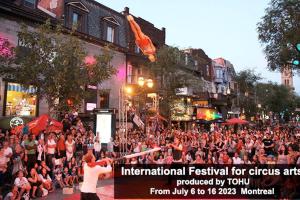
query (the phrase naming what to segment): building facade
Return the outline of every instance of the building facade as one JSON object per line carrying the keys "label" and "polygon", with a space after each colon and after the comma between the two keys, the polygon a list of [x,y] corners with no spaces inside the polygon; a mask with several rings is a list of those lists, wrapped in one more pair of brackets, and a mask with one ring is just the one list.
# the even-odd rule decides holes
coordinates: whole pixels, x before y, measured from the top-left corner
{"label": "building facade", "polygon": [[227,119],[229,113],[238,112],[236,106],[236,100],[235,102],[237,91],[237,85],[234,79],[235,75],[235,71],[234,67],[231,62],[222,58],[218,58],[213,60],[214,77],[212,81],[212,90],[210,95],[211,101],[211,105],[216,108],[218,109],[218,111],[222,113],[223,119]]}
{"label": "building facade", "polygon": [[287,66],[283,68],[281,72],[281,84],[286,86],[286,87],[290,88],[294,90],[293,79],[293,73],[291,67]]}
{"label": "building facade", "polygon": [[[0,37],[9,42],[13,46],[18,46],[18,34],[22,23],[26,23],[33,31],[36,24],[45,22],[48,18],[57,23],[62,22],[65,26],[65,28],[70,29],[76,25],[77,29],[76,35],[82,40],[88,56],[99,55],[104,47],[108,45],[112,46],[113,52],[113,57],[111,63],[117,70],[117,74],[110,79],[98,85],[90,86],[87,88],[91,93],[90,97],[83,102],[83,106],[79,112],[85,113],[91,111],[95,108],[118,108],[118,97],[121,86],[126,80],[126,73],[127,31],[127,21],[123,15],[95,1],[67,1],[62,0],[56,1],[40,0],[42,1],[33,0],[11,1],[5,0],[0,2],[0,22]],[[34,117],[48,112],[48,106],[45,100],[41,99],[34,94],[34,85],[26,91],[21,87],[20,83],[16,83],[12,81],[1,80],[0,86],[1,90],[1,97],[0,108],[1,116],[15,116]]]}

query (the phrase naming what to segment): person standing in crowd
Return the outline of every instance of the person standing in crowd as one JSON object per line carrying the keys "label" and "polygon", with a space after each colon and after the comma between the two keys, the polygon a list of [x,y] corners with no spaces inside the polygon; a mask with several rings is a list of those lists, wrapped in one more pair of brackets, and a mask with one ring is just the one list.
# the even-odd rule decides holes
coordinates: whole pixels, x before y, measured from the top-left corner
{"label": "person standing in crowd", "polygon": [[5,177],[7,176],[7,158],[5,156],[4,152],[4,148],[0,148],[0,185],[3,185],[6,179]]}
{"label": "person standing in crowd", "polygon": [[20,144],[18,142],[15,148],[15,151],[12,158],[13,164],[13,168],[12,173],[13,177],[19,170],[25,170],[25,168],[23,162],[25,155],[24,156],[24,151]]}
{"label": "person standing in crowd", "polygon": [[96,136],[94,138],[94,148],[96,159],[99,159],[100,155],[101,148],[100,137],[99,132],[97,132]]}
{"label": "person standing in crowd", "polygon": [[182,163],[182,152],[183,148],[182,144],[178,138],[176,136],[174,139],[174,143],[173,143],[168,146],[172,148],[173,156],[173,163]]}
{"label": "person standing in crowd", "polygon": [[66,144],[65,138],[63,134],[62,133],[59,137],[58,141],[57,142],[57,152],[58,158],[62,158],[66,157],[66,146],[65,142]]}
{"label": "person standing in crowd", "polygon": [[75,148],[75,141],[73,139],[71,134],[70,133],[67,137],[67,139],[65,143],[66,149],[66,155],[67,161],[70,161],[73,156],[74,156]]}
{"label": "person standing in crowd", "polygon": [[38,154],[37,159],[39,163],[40,163],[45,160],[45,156],[46,146],[44,145],[44,141],[43,139],[39,139],[37,149]]}
{"label": "person standing in crowd", "polygon": [[266,133],[266,136],[262,141],[264,144],[265,153],[268,155],[274,155],[274,150],[273,152],[274,148],[274,143],[270,136],[270,133]]}
{"label": "person standing in crowd", "polygon": [[35,136],[34,134],[30,134],[27,140],[24,141],[25,150],[25,154],[27,159],[27,170],[29,170],[34,167],[34,165],[36,162],[36,157],[37,145],[35,140]]}
{"label": "person standing in crowd", "polygon": [[69,131],[72,125],[71,120],[70,122],[69,115],[67,114],[65,114],[64,118],[61,122],[63,125],[63,132],[66,132],[68,129]]}
{"label": "person standing in crowd", "polygon": [[55,158],[56,142],[52,133],[50,133],[47,139],[46,147],[47,149],[47,153],[46,157],[47,164],[52,170],[53,166],[53,158]]}

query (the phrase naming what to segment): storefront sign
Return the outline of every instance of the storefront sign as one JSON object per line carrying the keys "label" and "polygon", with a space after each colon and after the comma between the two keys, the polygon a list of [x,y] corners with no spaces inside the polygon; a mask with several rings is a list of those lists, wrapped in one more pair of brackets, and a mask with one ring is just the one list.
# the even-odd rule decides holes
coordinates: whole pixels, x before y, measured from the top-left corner
{"label": "storefront sign", "polygon": [[197,108],[197,119],[199,120],[203,120],[208,121],[220,119],[222,118],[222,115],[215,110],[216,109],[206,108]]}
{"label": "storefront sign", "polygon": [[12,128],[12,127],[20,125],[24,125],[33,120],[33,117],[25,117],[21,116],[23,117],[17,116],[10,116],[6,117],[1,117],[0,120],[0,128],[3,129],[7,130]]}
{"label": "storefront sign", "polygon": [[19,117],[15,117],[11,119],[10,122],[10,127],[12,128],[17,126],[24,125],[24,122],[22,118]]}

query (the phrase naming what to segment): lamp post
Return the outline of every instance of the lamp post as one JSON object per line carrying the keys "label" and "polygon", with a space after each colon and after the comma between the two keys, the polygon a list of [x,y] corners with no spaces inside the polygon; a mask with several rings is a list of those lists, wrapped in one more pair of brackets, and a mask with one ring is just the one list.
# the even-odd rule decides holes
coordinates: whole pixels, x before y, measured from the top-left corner
{"label": "lamp post", "polygon": [[124,84],[123,84],[120,89],[119,94],[119,131],[121,135],[122,139],[122,153],[126,153],[127,155],[128,133],[128,126],[127,121],[128,121],[127,117],[128,113],[128,96],[132,95],[133,91],[133,88],[128,85]]}
{"label": "lamp post", "polygon": [[[146,79],[143,77],[139,77],[137,82],[139,87],[142,89],[141,93],[145,98],[145,104],[146,106],[147,91],[145,95],[143,94],[147,87],[149,89],[153,88],[154,84],[152,79]],[[147,127],[147,111],[145,108],[145,116],[144,123],[145,121],[144,128],[144,133],[146,133]],[[139,103],[139,108],[141,114],[140,103],[139,101]]]}

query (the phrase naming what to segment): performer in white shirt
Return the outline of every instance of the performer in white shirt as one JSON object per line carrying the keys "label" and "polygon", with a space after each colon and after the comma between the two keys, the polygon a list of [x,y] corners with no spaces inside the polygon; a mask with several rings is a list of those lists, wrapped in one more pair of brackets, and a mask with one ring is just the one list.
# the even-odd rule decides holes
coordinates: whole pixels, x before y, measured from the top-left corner
{"label": "performer in white shirt", "polygon": [[[83,183],[81,189],[81,200],[99,200],[101,199],[97,196],[96,189],[99,175],[109,173],[112,171],[111,163],[111,159],[108,158],[95,162],[95,156],[91,153],[89,153],[84,156],[84,160],[85,162],[83,167],[84,173]],[[104,165],[105,164],[108,166],[104,167],[100,165]]]}

